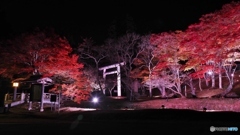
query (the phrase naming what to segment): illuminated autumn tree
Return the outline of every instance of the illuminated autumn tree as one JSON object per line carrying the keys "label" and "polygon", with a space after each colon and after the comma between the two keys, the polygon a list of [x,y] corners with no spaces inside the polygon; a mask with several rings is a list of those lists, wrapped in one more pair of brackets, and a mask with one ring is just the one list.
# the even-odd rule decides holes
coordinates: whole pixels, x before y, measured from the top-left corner
{"label": "illuminated autumn tree", "polygon": [[239,41],[240,33],[239,35],[240,21],[240,15],[239,11],[240,7],[239,2],[233,2],[223,6],[222,10],[212,13],[204,15],[200,18],[200,23],[191,25],[186,32],[185,40],[182,44],[183,48],[188,48],[193,50],[192,56],[186,64],[186,69],[195,69],[196,72],[192,75],[203,77],[210,71],[211,73],[212,87],[215,87],[215,75],[218,74],[219,80],[219,88],[222,88],[222,75],[224,72],[229,81],[228,86],[223,94],[224,96],[231,91],[233,83],[233,76],[236,69],[235,61],[239,61]]}
{"label": "illuminated autumn tree", "polygon": [[56,84],[54,88],[49,91],[51,92],[59,92],[59,85],[61,88],[61,93],[66,96],[72,98],[75,102],[79,103],[84,100],[88,100],[90,92],[91,88],[90,88],[88,79],[87,78],[83,72],[84,65],[80,63],[78,63],[78,55],[74,54],[70,55],[69,54],[67,50],[71,48],[57,48],[60,50],[55,50],[59,52],[56,56],[52,56],[52,58],[49,58],[48,61],[44,62],[44,64],[40,63],[36,63],[40,65],[39,71],[45,75],[50,77],[54,80]]}
{"label": "illuminated autumn tree", "polygon": [[207,45],[205,41],[206,39],[206,35],[208,34],[204,34],[199,31],[200,27],[198,27],[192,30],[189,28],[186,32],[183,40],[181,41],[179,51],[180,52],[187,54],[187,60],[183,68],[185,72],[186,71],[192,70],[195,72],[190,77],[195,79],[198,78],[199,80],[199,87],[201,91],[201,82],[204,77],[204,76],[208,71],[212,71],[212,66],[206,66],[208,68],[204,68],[207,70],[202,70],[204,69],[203,66],[205,66],[207,62],[208,61],[209,61],[206,56],[208,56],[209,52],[211,52],[211,50],[207,49]]}
{"label": "illuminated autumn tree", "polygon": [[[131,72],[131,77],[136,78],[140,78],[145,87],[149,88],[149,96],[152,97],[152,88],[157,87],[159,86],[157,85],[153,85],[155,84],[151,83],[152,77],[152,72],[154,68],[158,62],[158,60],[155,56],[153,52],[156,49],[155,46],[151,45],[150,40],[150,35],[144,35],[146,36],[142,36],[142,42],[138,47],[139,52],[135,55],[137,56],[133,59],[133,64],[135,67]],[[148,80],[149,83],[144,83]]]}
{"label": "illuminated autumn tree", "polygon": [[[62,94],[64,95],[73,97],[74,101],[80,103],[80,101],[88,99],[89,92],[88,83],[86,79],[84,78],[82,70],[84,65],[78,62],[78,55],[72,54],[72,49],[67,40],[63,37],[58,36],[52,29],[48,30],[48,29],[42,31],[38,29],[34,31],[29,33],[25,33],[13,39],[9,40],[4,48],[5,52],[3,55],[7,60],[5,66],[6,70],[2,73],[3,75],[11,73],[11,77],[17,74],[26,76],[33,75],[41,75],[44,77],[52,77],[55,82],[55,86],[62,87]],[[54,87],[51,91],[58,91]],[[14,68],[15,72],[9,72],[13,70]]]}
{"label": "illuminated autumn tree", "polygon": [[155,45],[156,49],[154,50],[154,54],[159,60],[153,71],[153,75],[160,77],[165,77],[164,81],[167,82],[165,87],[172,91],[173,92],[183,97],[181,85],[182,85],[183,81],[182,81],[184,76],[181,74],[185,74],[182,70],[182,66],[181,62],[187,60],[189,56],[187,55],[189,54],[184,52],[186,51],[179,51],[180,45],[181,40],[184,33],[180,31],[175,31],[177,32],[168,32],[170,33],[165,32],[160,34],[153,34],[151,38],[151,44]]}

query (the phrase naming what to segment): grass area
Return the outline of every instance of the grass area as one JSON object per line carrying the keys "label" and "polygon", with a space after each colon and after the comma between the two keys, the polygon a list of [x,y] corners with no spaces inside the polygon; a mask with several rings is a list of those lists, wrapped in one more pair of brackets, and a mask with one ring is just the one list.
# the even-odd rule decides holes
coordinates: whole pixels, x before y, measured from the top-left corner
{"label": "grass area", "polygon": [[240,99],[236,98],[210,98],[198,99],[178,98],[174,98],[172,99],[158,99],[150,100],[146,101],[136,102],[131,103],[130,107],[137,109],[161,109],[162,107],[163,106],[168,109],[187,109],[198,110],[202,111],[205,107],[208,110],[230,111],[236,112],[240,112]]}

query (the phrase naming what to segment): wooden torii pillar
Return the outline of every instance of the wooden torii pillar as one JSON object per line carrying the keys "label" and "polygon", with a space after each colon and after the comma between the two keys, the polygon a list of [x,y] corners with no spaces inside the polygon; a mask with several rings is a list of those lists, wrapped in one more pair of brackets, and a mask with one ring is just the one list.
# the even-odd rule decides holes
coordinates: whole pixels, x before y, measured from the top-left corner
{"label": "wooden torii pillar", "polygon": [[[115,74],[116,72],[117,76],[117,95],[120,96],[121,96],[121,76],[120,72],[121,74],[120,70],[120,66],[125,64],[125,62],[121,62],[121,63],[114,64],[107,66],[99,68],[99,70],[103,70],[103,75],[104,81],[106,79],[106,75]],[[116,70],[108,72],[106,72],[107,69],[111,69],[112,68],[118,68]]]}

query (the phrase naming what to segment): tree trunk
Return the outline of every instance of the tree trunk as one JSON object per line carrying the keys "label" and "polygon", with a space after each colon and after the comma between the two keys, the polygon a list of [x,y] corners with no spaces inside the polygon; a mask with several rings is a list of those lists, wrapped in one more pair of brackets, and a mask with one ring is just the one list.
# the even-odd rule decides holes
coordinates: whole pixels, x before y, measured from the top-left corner
{"label": "tree trunk", "polygon": [[190,84],[191,94],[194,96],[196,96],[196,91],[194,87],[193,89],[193,85],[192,78],[191,77],[190,82],[189,86]]}
{"label": "tree trunk", "polygon": [[181,93],[179,92],[174,90],[171,88],[168,89],[170,90],[174,93],[178,94],[182,97],[180,98],[186,97]]}
{"label": "tree trunk", "polygon": [[152,97],[152,83],[150,75],[149,77],[150,81],[149,88],[149,97]]}
{"label": "tree trunk", "polygon": [[205,80],[206,86],[209,86],[208,75],[204,74],[204,78]]}
{"label": "tree trunk", "polygon": [[[96,72],[97,72],[97,82],[99,86],[101,91],[102,91],[102,93],[105,95],[105,92],[103,90],[101,85],[100,78],[99,78],[99,66],[98,66],[98,63],[96,63]],[[104,78],[104,79],[106,79]],[[105,81],[105,80],[104,81]]]}
{"label": "tree trunk", "polygon": [[215,74],[213,73],[211,77],[212,87],[213,89],[215,86]]}
{"label": "tree trunk", "polygon": [[219,89],[222,89],[222,75],[223,74],[219,73]]}
{"label": "tree trunk", "polygon": [[201,78],[199,76],[199,87],[200,91],[202,91],[201,84]]}
{"label": "tree trunk", "polygon": [[158,87],[158,88],[160,91],[162,95],[162,97],[166,97],[166,88],[164,87]]}
{"label": "tree trunk", "polygon": [[231,83],[230,83],[227,88],[222,94],[222,96],[226,96],[226,94],[227,94],[232,90],[233,86]]}
{"label": "tree trunk", "polygon": [[112,90],[109,90],[110,94],[111,98],[112,96]]}
{"label": "tree trunk", "polygon": [[210,80],[206,79],[205,78],[206,86],[209,86],[209,81]]}
{"label": "tree trunk", "polygon": [[227,75],[228,81],[229,79],[229,84],[227,88],[223,93],[222,96],[224,96],[230,92],[232,90],[233,86],[233,81],[232,77],[233,77],[230,71],[229,73],[228,71]]}
{"label": "tree trunk", "polygon": [[152,85],[150,83],[149,92],[149,97],[152,97]]}
{"label": "tree trunk", "polygon": [[224,96],[230,92],[232,90],[234,81],[233,79],[235,71],[237,67],[236,65],[233,69],[233,64],[232,62],[231,66],[228,67],[224,67],[225,72],[229,81],[229,84],[227,88],[223,93],[222,96]]}
{"label": "tree trunk", "polygon": [[178,78],[177,84],[177,88],[179,93],[182,93],[181,84],[179,73],[179,70],[177,70],[177,80]]}

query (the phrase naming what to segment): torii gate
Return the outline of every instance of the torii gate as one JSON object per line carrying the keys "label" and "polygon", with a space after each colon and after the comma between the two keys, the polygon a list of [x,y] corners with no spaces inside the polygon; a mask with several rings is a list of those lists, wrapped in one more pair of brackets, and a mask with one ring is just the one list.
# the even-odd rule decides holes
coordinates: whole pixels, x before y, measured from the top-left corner
{"label": "torii gate", "polygon": [[[121,63],[114,64],[107,66],[99,68],[99,70],[103,70],[103,75],[104,81],[106,79],[106,75],[108,75],[117,73],[117,95],[120,96],[121,96],[121,76],[120,72],[121,74],[120,70],[120,66],[125,64],[125,62],[121,62]],[[107,69],[111,69],[112,68],[117,68],[117,70],[108,72],[106,72]]]}

